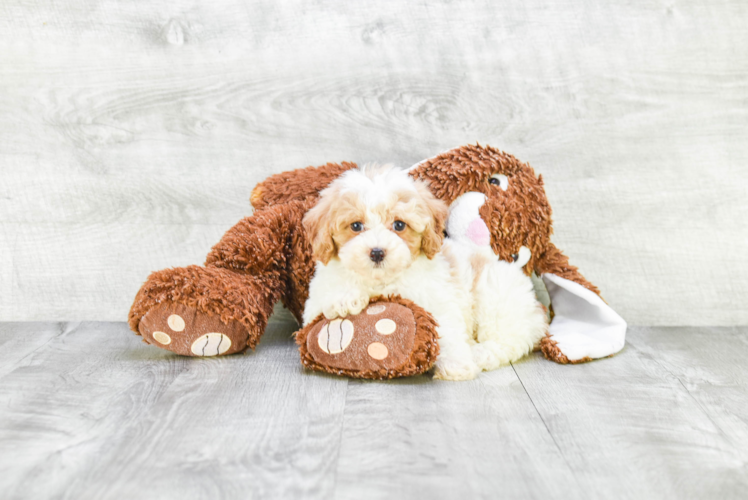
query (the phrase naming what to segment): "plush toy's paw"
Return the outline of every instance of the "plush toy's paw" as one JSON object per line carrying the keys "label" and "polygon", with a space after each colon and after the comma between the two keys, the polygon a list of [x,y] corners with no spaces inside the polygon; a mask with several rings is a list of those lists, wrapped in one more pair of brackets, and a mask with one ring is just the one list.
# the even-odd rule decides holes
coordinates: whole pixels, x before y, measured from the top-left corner
{"label": "plush toy's paw", "polygon": [[308,368],[320,371],[357,378],[384,379],[420,374],[428,370],[433,364],[438,352],[436,325],[430,314],[410,301],[397,297],[391,297],[387,300],[373,301],[359,314],[331,320],[326,319],[321,315],[297,333],[302,363]]}
{"label": "plush toy's paw", "polygon": [[199,312],[194,308],[174,303],[153,307],[141,320],[138,327],[139,332],[147,343],[187,356],[209,356],[224,355],[244,351],[247,347],[248,333],[246,327],[236,321],[232,321],[228,324],[223,323],[219,317]]}
{"label": "plush toy's paw", "polygon": [[457,381],[472,380],[480,373],[481,369],[472,359],[451,358],[441,357],[437,361],[434,367],[434,379]]}
{"label": "plush toy's paw", "polygon": [[358,315],[369,303],[369,297],[355,292],[344,294],[340,296],[325,308],[323,312],[324,316],[329,320],[337,318],[344,318],[349,315]]}

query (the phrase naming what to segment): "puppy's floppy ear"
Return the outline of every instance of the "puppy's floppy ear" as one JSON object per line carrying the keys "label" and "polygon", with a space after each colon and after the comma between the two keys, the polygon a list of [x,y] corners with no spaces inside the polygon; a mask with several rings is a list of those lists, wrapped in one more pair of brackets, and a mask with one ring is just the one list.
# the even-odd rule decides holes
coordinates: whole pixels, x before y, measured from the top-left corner
{"label": "puppy's floppy ear", "polygon": [[431,192],[425,183],[421,182],[416,182],[417,188],[421,201],[422,205],[430,219],[427,223],[423,232],[421,246],[424,253],[428,259],[431,259],[441,250],[448,213],[448,207],[444,202],[436,198]]}
{"label": "puppy's floppy ear", "polygon": [[332,236],[330,215],[331,217],[332,199],[331,193],[326,193],[323,191],[319,202],[311,209],[305,215],[302,222],[308,239],[311,243],[314,260],[321,261],[325,266],[336,253],[336,248]]}

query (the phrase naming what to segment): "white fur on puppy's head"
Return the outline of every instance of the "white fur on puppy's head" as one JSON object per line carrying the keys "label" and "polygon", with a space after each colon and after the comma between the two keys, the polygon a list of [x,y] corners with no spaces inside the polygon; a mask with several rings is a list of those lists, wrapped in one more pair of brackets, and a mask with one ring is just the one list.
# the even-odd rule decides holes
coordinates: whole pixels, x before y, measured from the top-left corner
{"label": "white fur on puppy's head", "polygon": [[[422,253],[430,259],[440,251],[447,212],[447,205],[435,198],[424,182],[414,180],[404,171],[389,165],[380,166],[373,165],[347,171],[322,191],[318,204],[305,215],[303,223],[311,242],[315,260],[326,264],[333,258],[339,258],[343,266],[363,277],[379,280],[392,278],[407,268]],[[378,262],[371,256],[376,249],[384,252],[383,258]]]}

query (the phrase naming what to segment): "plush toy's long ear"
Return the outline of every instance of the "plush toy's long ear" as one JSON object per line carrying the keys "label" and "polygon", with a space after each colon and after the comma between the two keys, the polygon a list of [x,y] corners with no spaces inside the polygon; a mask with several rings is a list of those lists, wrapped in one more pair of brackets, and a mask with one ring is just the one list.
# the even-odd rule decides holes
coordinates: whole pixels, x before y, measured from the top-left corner
{"label": "plush toy's long ear", "polygon": [[598,288],[587,280],[584,277],[578,270],[578,268],[570,264],[568,257],[559,250],[553,243],[549,243],[542,255],[536,260],[535,269],[538,274],[552,273],[562,278],[575,282],[600,296],[600,292]]}
{"label": "plush toy's long ear", "polygon": [[541,349],[547,358],[560,363],[576,363],[609,356],[618,352],[624,347],[627,324],[600,296],[598,289],[581,275],[577,268],[568,263],[568,258],[552,244],[536,263],[536,272],[541,277],[549,295],[554,317],[550,324],[548,336],[541,341]]}
{"label": "plush toy's long ear", "polygon": [[344,162],[340,164],[330,163],[317,167],[309,167],[273,175],[256,185],[251,194],[250,201],[253,207],[258,210],[270,205],[287,202],[293,200],[302,200],[316,195],[344,172],[356,167],[355,163]]}

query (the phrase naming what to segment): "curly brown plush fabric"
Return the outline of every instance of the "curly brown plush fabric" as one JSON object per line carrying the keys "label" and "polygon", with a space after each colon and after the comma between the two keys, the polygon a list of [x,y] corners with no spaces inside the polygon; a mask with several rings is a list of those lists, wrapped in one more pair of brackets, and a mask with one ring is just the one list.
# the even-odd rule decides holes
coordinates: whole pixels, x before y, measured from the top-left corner
{"label": "curly brown plush fabric", "polygon": [[274,287],[264,293],[270,300],[279,298],[300,322],[314,266],[310,244],[302,227],[302,217],[316,202],[316,196],[303,200],[293,200],[257,211],[253,216],[244,219],[228,231],[217,245],[216,244],[206,258],[206,267],[219,267],[254,276],[261,276]]}
{"label": "curly brown plush fabric", "polygon": [[542,338],[540,342],[540,348],[545,358],[560,364],[578,364],[592,361],[592,358],[586,357],[576,360],[569,360],[558,347],[556,342],[551,338],[550,334],[546,334],[546,337]]}
{"label": "curly brown plush fabric", "polygon": [[232,272],[225,269],[193,266],[182,268],[173,268],[152,273],[137,295],[129,313],[128,322],[131,329],[140,335],[140,321],[149,311],[163,304],[171,303],[190,307],[200,313],[217,316],[226,324],[235,321],[243,325],[247,333],[246,347],[254,348],[263,332],[282,288],[278,275],[271,273],[264,276],[254,276]]}
{"label": "curly brown plush fabric", "polygon": [[252,206],[258,210],[274,205],[281,204],[294,200],[300,200],[317,197],[318,193],[344,172],[357,167],[355,163],[344,162],[340,164],[330,163],[317,167],[311,166],[305,168],[273,175],[257,185],[253,190],[250,199]]}

